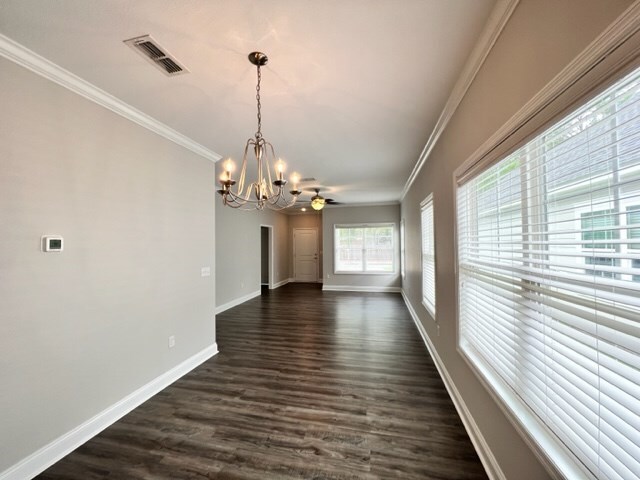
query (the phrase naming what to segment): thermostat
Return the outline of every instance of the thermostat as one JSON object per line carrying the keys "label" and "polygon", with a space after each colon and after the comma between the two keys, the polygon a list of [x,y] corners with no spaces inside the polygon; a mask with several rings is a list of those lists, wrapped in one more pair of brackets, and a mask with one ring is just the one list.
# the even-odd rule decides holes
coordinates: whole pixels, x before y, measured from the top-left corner
{"label": "thermostat", "polygon": [[42,252],[59,252],[63,251],[63,237],[56,235],[46,235],[42,237]]}

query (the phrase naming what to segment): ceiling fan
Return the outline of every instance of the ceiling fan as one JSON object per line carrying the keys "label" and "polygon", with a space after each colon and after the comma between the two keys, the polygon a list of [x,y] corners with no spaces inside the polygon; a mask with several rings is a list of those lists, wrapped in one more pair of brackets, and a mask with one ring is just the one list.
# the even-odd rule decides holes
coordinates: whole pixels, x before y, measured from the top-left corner
{"label": "ceiling fan", "polygon": [[320,188],[314,188],[310,190],[316,193],[312,196],[310,200],[310,204],[313,209],[318,211],[323,209],[325,205],[340,205],[342,202],[338,202],[331,198],[326,198],[320,195]]}

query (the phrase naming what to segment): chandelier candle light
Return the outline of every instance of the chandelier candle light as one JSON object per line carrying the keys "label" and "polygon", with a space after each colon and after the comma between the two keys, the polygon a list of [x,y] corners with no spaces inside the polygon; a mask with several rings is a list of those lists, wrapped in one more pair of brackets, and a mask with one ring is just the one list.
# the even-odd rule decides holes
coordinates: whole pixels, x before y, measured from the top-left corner
{"label": "chandelier candle light", "polygon": [[[261,67],[267,64],[268,58],[263,52],[252,52],[248,56],[250,62],[257,67],[257,80],[256,93],[258,129],[254,137],[249,139],[246,144],[237,188],[234,192],[232,188],[237,182],[231,178],[235,167],[234,162],[229,158],[223,162],[224,170],[220,177],[221,189],[217,191],[222,197],[224,205],[245,210],[262,210],[266,207],[275,210],[280,210],[293,206],[301,192],[297,187],[301,177],[294,172],[291,176],[292,190],[289,191],[290,197],[286,194],[285,187],[288,182],[284,178],[285,163],[281,159],[277,159],[272,144],[265,140],[261,131],[261,104],[260,97]],[[251,146],[254,153],[257,165],[257,176],[255,181],[245,184],[247,172],[247,155]],[[276,180],[272,181],[272,167],[274,172]]]}

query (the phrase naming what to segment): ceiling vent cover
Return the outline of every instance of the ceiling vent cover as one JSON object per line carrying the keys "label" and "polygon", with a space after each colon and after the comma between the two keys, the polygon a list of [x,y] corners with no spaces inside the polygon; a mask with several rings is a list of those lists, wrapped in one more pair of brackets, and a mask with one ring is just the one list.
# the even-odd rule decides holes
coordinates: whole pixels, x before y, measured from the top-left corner
{"label": "ceiling vent cover", "polygon": [[124,42],[167,75],[172,76],[188,73],[187,69],[168,53],[166,49],[160,46],[156,40],[149,35],[145,35],[125,40]]}

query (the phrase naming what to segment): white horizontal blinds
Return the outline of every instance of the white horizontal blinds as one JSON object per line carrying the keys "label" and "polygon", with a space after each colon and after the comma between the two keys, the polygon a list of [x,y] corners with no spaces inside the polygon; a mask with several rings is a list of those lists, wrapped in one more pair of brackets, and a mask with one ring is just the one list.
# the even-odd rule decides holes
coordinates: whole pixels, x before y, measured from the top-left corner
{"label": "white horizontal blinds", "polygon": [[422,274],[423,296],[423,303],[432,315],[435,315],[435,259],[434,236],[434,221],[433,198],[430,194],[421,205],[422,244]]}
{"label": "white horizontal blinds", "polygon": [[405,260],[406,262],[405,255],[405,223],[403,218],[400,224],[400,257],[401,275],[404,279],[405,273]]}
{"label": "white horizontal blinds", "polygon": [[640,71],[636,71],[513,153],[457,188],[458,218],[460,339],[462,346],[502,378],[516,396],[557,439],[558,445],[568,449],[588,476],[600,479],[640,479]]}

